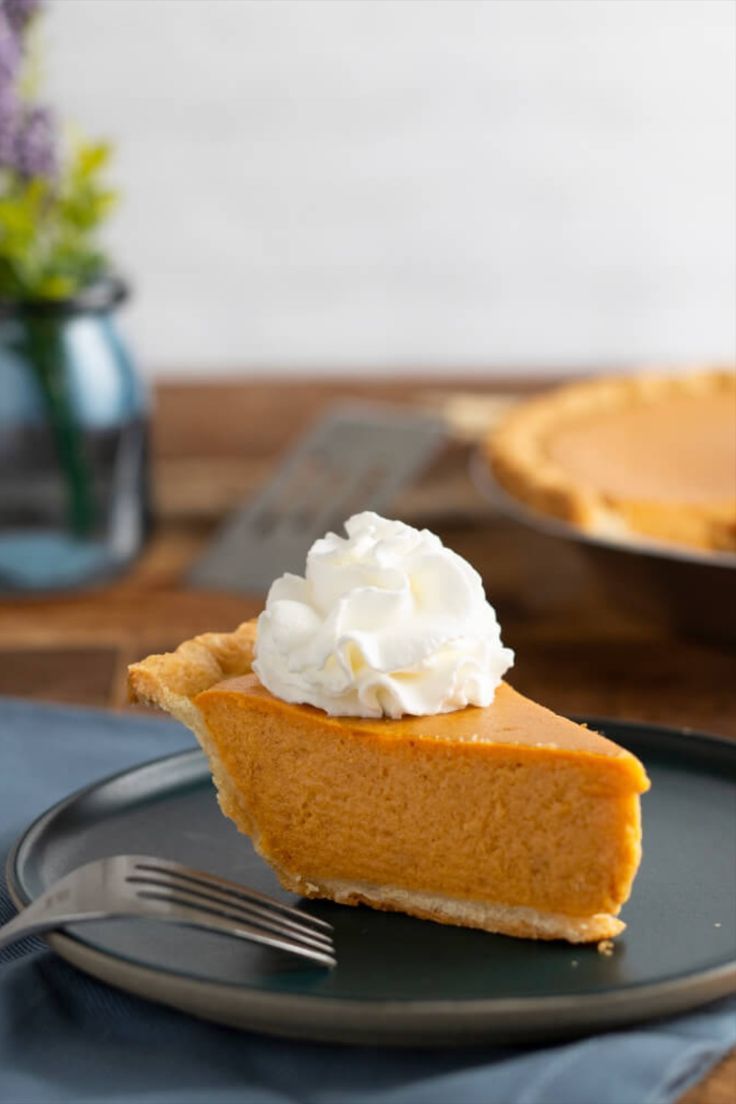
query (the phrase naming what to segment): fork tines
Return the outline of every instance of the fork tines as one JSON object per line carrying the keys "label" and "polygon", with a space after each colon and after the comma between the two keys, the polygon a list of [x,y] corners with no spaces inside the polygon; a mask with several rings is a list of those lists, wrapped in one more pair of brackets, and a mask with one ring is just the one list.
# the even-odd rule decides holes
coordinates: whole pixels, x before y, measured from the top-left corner
{"label": "fork tines", "polygon": [[140,857],[133,859],[126,880],[130,885],[141,886],[140,895],[152,899],[164,900],[197,909],[270,932],[302,947],[305,952],[334,964],[334,949],[331,937],[332,926],[324,920],[305,913],[249,888],[208,873],[193,870],[170,861]]}

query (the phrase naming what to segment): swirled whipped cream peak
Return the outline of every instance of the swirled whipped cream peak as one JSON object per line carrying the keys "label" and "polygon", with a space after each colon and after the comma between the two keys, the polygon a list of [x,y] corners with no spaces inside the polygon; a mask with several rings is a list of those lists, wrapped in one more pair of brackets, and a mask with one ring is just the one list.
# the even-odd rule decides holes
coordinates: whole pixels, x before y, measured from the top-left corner
{"label": "swirled whipped cream peak", "polygon": [[304,577],[287,573],[272,584],[258,624],[254,670],[267,690],[284,701],[315,706],[329,714],[372,718],[438,714],[459,710],[469,705],[489,706],[505,672],[513,664],[513,652],[502,645],[496,614],[486,598],[480,576],[463,558],[443,545],[437,535],[365,511],[350,518],[345,524],[346,538],[332,533],[316,541],[308,553]]}

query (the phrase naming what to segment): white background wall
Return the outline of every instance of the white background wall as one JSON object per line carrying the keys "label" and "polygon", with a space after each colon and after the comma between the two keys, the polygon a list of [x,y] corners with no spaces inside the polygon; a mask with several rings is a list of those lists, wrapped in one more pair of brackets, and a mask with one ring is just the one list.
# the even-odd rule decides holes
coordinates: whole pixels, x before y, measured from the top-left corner
{"label": "white background wall", "polygon": [[46,30],[48,84],[59,106],[91,134],[108,134],[120,143],[116,174],[125,198],[109,237],[121,265],[135,280],[137,295],[127,321],[144,363],[156,373],[292,370],[485,368],[501,364],[567,365],[733,356],[736,287],[734,5],[723,0],[251,0],[53,0]]}

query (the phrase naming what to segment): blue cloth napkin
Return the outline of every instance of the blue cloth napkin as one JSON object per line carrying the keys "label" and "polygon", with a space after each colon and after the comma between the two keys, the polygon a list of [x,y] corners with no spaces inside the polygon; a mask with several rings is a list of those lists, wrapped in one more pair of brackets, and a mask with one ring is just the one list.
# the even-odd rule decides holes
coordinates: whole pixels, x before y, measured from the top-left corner
{"label": "blue cloth napkin", "polygon": [[[538,1048],[484,1047],[439,1050],[354,1048],[284,1041],[214,1026],[108,988],[73,969],[34,939],[0,953],[0,1100],[6,1104],[45,1104],[49,1102],[124,1104],[412,1104],[662,1104],[674,1100],[736,1044],[736,1000],[722,1001],[693,1014],[571,1043]],[[127,766],[191,746],[191,736],[179,726],[162,720],[0,699],[0,849],[4,854],[31,819],[72,790]],[[0,887],[0,923],[14,914],[4,883]]]}

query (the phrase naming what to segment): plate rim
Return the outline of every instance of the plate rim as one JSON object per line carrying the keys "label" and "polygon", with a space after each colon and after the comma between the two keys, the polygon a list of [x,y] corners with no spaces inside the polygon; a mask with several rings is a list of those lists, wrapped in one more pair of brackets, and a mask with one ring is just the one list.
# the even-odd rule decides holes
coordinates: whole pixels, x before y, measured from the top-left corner
{"label": "plate rim", "polygon": [[[449,1044],[485,1040],[516,1042],[542,1037],[563,1037],[641,1021],[659,1015],[674,1015],[736,991],[736,956],[716,966],[656,982],[644,982],[592,993],[515,997],[490,997],[454,999],[398,999],[332,997],[325,995],[270,992],[258,988],[195,977],[174,970],[142,964],[88,944],[84,939],[65,933],[52,933],[44,939],[63,959],[97,979],[139,996],[213,1021],[274,1034],[323,1041],[391,1045],[434,1045],[442,1039]],[[11,901],[20,909],[30,902],[18,870],[24,851],[47,823],[91,792],[135,772],[181,761],[207,768],[206,757],[196,746],[160,756],[106,775],[72,792],[35,817],[11,847],[4,867]],[[574,718],[589,724],[650,733],[689,743],[705,744],[736,757],[736,742],[728,737],[646,722],[587,716]],[[219,1016],[213,1001],[227,1010]]]}

